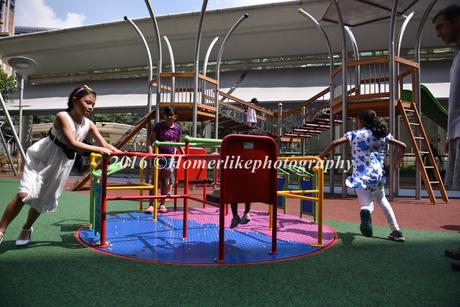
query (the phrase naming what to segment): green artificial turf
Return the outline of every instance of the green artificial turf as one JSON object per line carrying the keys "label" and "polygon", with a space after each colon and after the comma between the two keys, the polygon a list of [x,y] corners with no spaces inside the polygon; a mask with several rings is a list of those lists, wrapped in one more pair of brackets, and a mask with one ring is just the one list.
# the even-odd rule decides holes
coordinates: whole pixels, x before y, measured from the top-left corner
{"label": "green artificial turf", "polygon": [[[405,243],[394,242],[384,239],[389,231],[386,227],[374,227],[374,238],[366,238],[359,234],[359,225],[329,220],[325,223],[335,228],[340,238],[334,246],[319,253],[295,260],[256,265],[197,267],[131,261],[105,255],[83,247],[72,236],[80,225],[87,223],[88,209],[88,196],[66,191],[61,200],[57,212],[42,215],[34,226],[33,241],[29,247],[17,248],[13,244],[26,215],[26,210],[12,223],[0,248],[0,306],[142,306],[146,305],[267,306],[354,306],[358,305],[379,306],[457,306],[460,301],[460,273],[450,269],[450,260],[442,255],[445,248],[459,246],[459,233],[424,231],[406,229],[404,233],[407,239]],[[16,191],[18,180],[0,178],[1,211]],[[111,210],[118,211],[137,208],[137,203],[120,203],[111,204]]]}

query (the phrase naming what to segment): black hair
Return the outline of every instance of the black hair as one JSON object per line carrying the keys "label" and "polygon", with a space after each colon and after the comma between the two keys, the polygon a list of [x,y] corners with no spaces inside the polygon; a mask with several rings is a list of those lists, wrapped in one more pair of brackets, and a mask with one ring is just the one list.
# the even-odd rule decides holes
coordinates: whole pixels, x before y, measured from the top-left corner
{"label": "black hair", "polygon": [[95,91],[90,88],[90,87],[86,85],[82,85],[73,89],[69,96],[68,101],[68,106],[66,110],[68,112],[70,112],[73,108],[73,98],[75,98],[78,100],[87,95],[92,94],[95,96],[97,95]]}
{"label": "black hair", "polygon": [[257,98],[252,98],[251,101],[251,103],[257,104],[258,102]]}
{"label": "black hair", "polygon": [[433,17],[432,22],[434,23],[436,19],[440,16],[442,16],[448,21],[452,23],[455,19],[456,17],[460,16],[460,6],[454,4],[454,5],[447,6],[447,7],[441,10]]}
{"label": "black hair", "polygon": [[173,107],[169,106],[168,106],[162,109],[164,110],[162,112],[163,116],[172,116],[176,115],[175,110]]}
{"label": "black hair", "polygon": [[365,110],[360,112],[358,117],[362,122],[365,128],[367,128],[371,130],[373,135],[378,139],[385,137],[388,135],[388,131],[386,126],[381,122],[377,116],[376,112],[374,110],[368,109],[370,110]]}

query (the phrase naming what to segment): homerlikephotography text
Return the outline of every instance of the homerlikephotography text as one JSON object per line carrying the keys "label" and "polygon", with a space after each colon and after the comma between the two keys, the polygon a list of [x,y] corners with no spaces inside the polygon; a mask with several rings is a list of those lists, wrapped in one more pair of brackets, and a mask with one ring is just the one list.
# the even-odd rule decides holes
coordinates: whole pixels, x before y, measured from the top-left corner
{"label": "homerlikephotography text", "polygon": [[[316,160],[289,160],[282,159],[273,161],[267,156],[263,159],[242,159],[242,157],[233,155],[227,156],[223,159],[210,159],[208,160],[196,158],[191,159],[181,155],[169,157],[160,156],[154,157],[130,157],[124,156],[120,159],[117,155],[111,158],[111,163],[121,162],[124,168],[138,168],[145,169],[149,165],[148,161],[153,161],[158,168],[170,167],[171,163],[166,163],[171,159],[175,159],[172,165],[174,168],[179,166],[184,169],[201,169],[205,168],[210,169],[244,169],[248,170],[252,173],[259,169],[271,169],[269,168],[282,169],[297,168],[311,169],[321,163]],[[343,170],[348,173],[352,166],[351,160],[345,160],[338,156],[333,160],[324,160],[323,165],[325,174],[331,169],[338,170]]]}

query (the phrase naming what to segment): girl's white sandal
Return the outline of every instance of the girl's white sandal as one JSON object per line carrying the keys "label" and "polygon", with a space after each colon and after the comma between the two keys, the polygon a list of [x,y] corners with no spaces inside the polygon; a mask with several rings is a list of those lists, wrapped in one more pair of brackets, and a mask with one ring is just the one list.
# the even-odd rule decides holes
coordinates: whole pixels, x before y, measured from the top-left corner
{"label": "girl's white sandal", "polygon": [[29,228],[31,229],[22,229],[22,232],[26,232],[27,234],[27,239],[17,239],[15,243],[16,246],[24,246],[28,245],[31,241],[31,237],[33,230],[33,228]]}

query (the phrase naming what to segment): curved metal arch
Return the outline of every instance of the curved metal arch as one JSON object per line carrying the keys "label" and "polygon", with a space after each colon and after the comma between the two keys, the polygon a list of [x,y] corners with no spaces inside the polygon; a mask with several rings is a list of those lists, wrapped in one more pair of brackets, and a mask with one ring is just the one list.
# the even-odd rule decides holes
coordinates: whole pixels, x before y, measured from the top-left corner
{"label": "curved metal arch", "polygon": [[152,78],[152,74],[153,68],[151,54],[149,47],[145,38],[141,31],[138,27],[131,19],[126,16],[124,16],[124,20],[129,22],[130,24],[135,30],[141,39],[144,45],[147,55],[149,65],[148,78],[148,92],[147,109],[149,113],[150,113],[152,109],[151,98],[151,90],[152,84],[151,86]]}
{"label": "curved metal arch", "polygon": [[[432,0],[427,6],[423,14],[418,27],[415,40],[415,62],[420,65],[420,57],[421,41],[423,30],[425,24],[429,14],[433,8],[437,0]],[[415,80],[416,87],[414,91],[415,99],[417,108],[419,112],[422,112],[421,106],[420,87],[420,79],[421,73],[419,68],[416,75]],[[416,169],[416,199],[421,199],[421,176],[419,166]],[[420,149],[421,142],[419,140],[418,145]]]}
{"label": "curved metal arch", "polygon": [[[165,34],[163,37],[167,46],[167,47],[169,54],[171,66],[171,72],[174,73],[175,73],[175,60],[172,47],[168,38]],[[172,77],[171,80],[171,102],[174,102],[175,100],[175,77]]]}
{"label": "curved metal arch", "polygon": [[[359,60],[360,58],[359,51],[356,39],[350,27],[346,26],[345,25],[345,30],[348,35],[349,38],[352,46],[355,60]],[[355,86],[358,94],[360,93],[360,84],[361,86],[360,78],[361,80],[360,68],[361,67],[357,66],[356,71],[356,82]]]}
{"label": "curved metal arch", "polygon": [[202,27],[208,1],[207,0],[203,0],[198,30],[197,33],[195,49],[194,80],[193,106],[192,125],[192,131],[193,137],[197,137],[197,114],[198,108],[197,109],[198,100],[197,102],[198,92],[198,85],[199,63],[199,56],[200,48],[202,33]]}
{"label": "curved metal arch", "polygon": [[[398,87],[396,85],[396,67],[394,59],[395,55],[395,35],[396,17],[398,4],[398,0],[394,0],[392,7],[390,22],[388,44],[389,42],[389,107],[389,132],[393,135],[395,135],[396,127],[396,116],[395,111],[394,102],[397,96]],[[394,195],[395,189],[395,167],[390,163],[389,172],[389,194],[391,199]],[[390,158],[390,161],[394,159],[394,154],[392,150],[389,154]]]}
{"label": "curved metal arch", "polygon": [[398,41],[396,49],[396,55],[400,57],[400,53],[403,37],[405,33],[407,26],[415,14],[415,12],[411,12],[409,15],[405,16],[405,19],[401,27],[399,32],[397,41]]}
{"label": "curved metal arch", "polygon": [[154,26],[154,30],[156,38],[157,44],[158,59],[157,70],[157,75],[156,80],[157,78],[156,97],[156,112],[155,116],[156,122],[160,122],[160,114],[161,92],[161,83],[162,61],[162,51],[160,33],[157,21],[152,8],[150,4],[149,0],[145,0],[145,2]]}
{"label": "curved metal arch", "polygon": [[[311,15],[307,12],[302,9],[298,9],[297,12],[313,23],[320,32],[323,37],[327,47],[330,61],[329,77],[330,75],[331,77],[334,69],[334,62],[333,53],[330,41],[328,35],[316,19]],[[335,135],[332,110],[331,109],[330,116],[330,122],[331,124],[330,135],[331,143],[335,139]],[[333,172],[331,172],[329,177],[329,181],[330,193],[334,193],[334,179]],[[329,103],[331,107],[334,98],[333,93],[333,85],[331,81],[330,88],[330,96]],[[329,157],[332,161],[334,158],[334,154],[335,153],[331,152]]]}
{"label": "curved metal arch", "polygon": [[[337,11],[337,14],[339,18],[339,26],[341,30],[342,38],[342,99],[342,136],[347,129],[346,125],[347,121],[347,77],[346,71],[348,48],[347,49],[346,33],[343,20],[342,14],[340,8],[338,4],[338,0],[332,0],[333,3]],[[342,195],[344,198],[347,194],[347,190],[345,182],[346,178],[346,172],[342,172]],[[342,159],[347,160],[347,148],[344,146],[342,146]]]}
{"label": "curved metal arch", "polygon": [[203,69],[202,72],[205,77],[207,74],[207,68],[209,57],[212,51],[212,50],[217,42],[219,38],[219,36],[216,36],[212,41],[209,46],[206,53],[203,65]]}
{"label": "curved metal arch", "polygon": [[216,69],[215,78],[217,81],[217,85],[215,99],[216,110],[215,123],[215,137],[217,140],[218,136],[218,126],[219,120],[218,122],[219,108],[218,99],[219,95],[218,95],[220,83],[220,70],[221,62],[225,45],[227,41],[236,28],[246,19],[250,16],[246,13],[245,13],[237,20],[229,30],[225,37],[224,38],[219,49],[218,55],[216,63]]}

